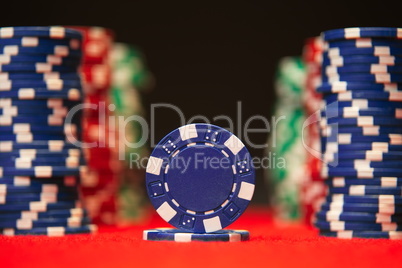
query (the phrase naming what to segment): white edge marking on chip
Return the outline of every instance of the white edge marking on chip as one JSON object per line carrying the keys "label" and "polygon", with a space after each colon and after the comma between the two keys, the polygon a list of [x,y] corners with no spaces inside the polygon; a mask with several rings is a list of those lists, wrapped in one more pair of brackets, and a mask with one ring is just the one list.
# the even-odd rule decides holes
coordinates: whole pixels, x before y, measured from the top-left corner
{"label": "white edge marking on chip", "polygon": [[180,135],[182,140],[183,141],[195,138],[199,137],[198,136],[198,134],[197,129],[195,124],[191,124],[193,125],[187,125],[179,128]]}
{"label": "white edge marking on chip", "polygon": [[[391,240],[398,240],[402,239],[402,232],[396,231],[391,231],[390,233],[389,231],[389,236]],[[401,38],[402,38],[402,37],[398,37]]]}
{"label": "white edge marking on chip", "polygon": [[380,129],[377,125],[376,127],[371,127],[363,128],[363,135],[380,135]]}
{"label": "white edge marking on chip", "polygon": [[[385,177],[381,178],[381,186],[384,187],[396,187],[398,186],[397,179],[393,177]],[[381,196],[380,197],[381,199]]]}
{"label": "white edge marking on chip", "polygon": [[360,38],[360,29],[356,27],[357,28],[348,28],[344,29],[344,35],[345,39],[349,39]]}
{"label": "white edge marking on chip", "polygon": [[365,195],[365,186],[363,185],[352,185],[351,187],[350,185],[349,191],[350,195],[357,195],[362,196],[360,195]]}
{"label": "white edge marking on chip", "polygon": [[352,135],[347,133],[343,133],[338,135],[338,142],[341,144],[351,144],[352,138],[351,140],[352,136]]}
{"label": "white edge marking on chip", "polygon": [[231,150],[234,155],[237,155],[245,146],[240,139],[233,135],[223,144]]}
{"label": "white edge marking on chip", "polygon": [[374,124],[374,117],[370,116],[362,116],[357,118],[357,122],[358,126],[373,126]]}
{"label": "white edge marking on chip", "polygon": [[23,89],[19,89],[18,94],[19,98],[22,99],[34,99],[35,97],[35,90],[31,88],[21,88]]}
{"label": "white edge marking on chip", "polygon": [[377,214],[376,215],[376,223],[390,223],[392,219],[391,216],[392,215]]}
{"label": "white edge marking on chip", "polygon": [[47,203],[39,201],[40,202],[33,202],[29,203],[30,210],[32,211],[36,211],[43,212],[45,211],[47,207]]}
{"label": "white edge marking on chip", "polygon": [[12,38],[14,35],[14,28],[12,27],[2,27],[0,30],[0,34],[1,38]]}
{"label": "white edge marking on chip", "polygon": [[37,166],[39,167],[35,167],[35,176],[38,177],[44,177],[49,178],[47,177],[52,177],[53,170],[51,166]]}
{"label": "white edge marking on chip", "polygon": [[237,233],[229,233],[229,242],[240,242],[241,240],[241,234]]}
{"label": "white edge marking on chip", "polygon": [[336,187],[344,187],[345,185],[345,180],[343,179],[339,179],[339,178],[337,179],[333,179],[333,186]]}
{"label": "white edge marking on chip", "polygon": [[49,148],[49,150],[54,151],[58,151],[62,150],[64,146],[64,142],[63,141],[59,141],[53,140],[54,141],[50,141],[48,142]]}
{"label": "white edge marking on chip", "polygon": [[219,216],[217,216],[215,217],[203,220],[204,228],[207,233],[217,231],[222,229],[221,221],[220,220]]}
{"label": "white edge marking on chip", "polygon": [[143,240],[148,240],[148,233],[152,232],[156,232],[153,230],[144,230],[143,233]]}
{"label": "white edge marking on chip", "polygon": [[32,220],[26,219],[18,219],[16,223],[17,229],[28,230],[26,229],[31,229],[33,228],[33,224]]}
{"label": "white edge marking on chip", "polygon": [[370,38],[362,38],[360,39],[356,39],[355,44],[356,47],[359,48],[368,48],[372,47],[372,42]]}
{"label": "white edge marking on chip", "polygon": [[337,237],[343,239],[352,239],[353,237],[353,231],[342,231],[337,233]]}
{"label": "white edge marking on chip", "polygon": [[149,162],[147,166],[146,172],[152,174],[159,176],[160,175],[163,162],[163,159],[158,158],[150,156]]}
{"label": "white edge marking on chip", "polygon": [[255,186],[255,185],[250,183],[244,182],[242,182],[240,187],[240,191],[239,192],[238,197],[245,200],[251,200],[254,192]]}
{"label": "white edge marking on chip", "polygon": [[47,230],[47,235],[53,237],[57,237],[66,235],[65,234],[65,228],[61,227],[48,227]]}
{"label": "white edge marking on chip", "polygon": [[63,27],[57,26],[55,26],[50,28],[50,36],[53,38],[64,38],[65,36],[65,28]]}
{"label": "white edge marking on chip", "polygon": [[379,210],[378,212],[381,214],[384,213],[386,214],[389,213],[393,214],[395,213],[395,209],[394,209],[395,207],[391,205],[380,205],[378,206]]}
{"label": "white edge marking on chip", "polygon": [[345,222],[335,221],[331,222],[330,223],[330,227],[331,231],[341,231],[345,230]]}
{"label": "white edge marking on chip", "polygon": [[21,42],[23,47],[37,47],[39,44],[39,38],[37,37],[23,37]]}
{"label": "white edge marking on chip", "polygon": [[232,165],[233,174],[236,175],[237,173],[235,165]]}
{"label": "white edge marking on chip", "polygon": [[159,215],[167,222],[168,222],[178,213],[166,202],[165,202],[156,210]]}
{"label": "white edge marking on chip", "polygon": [[374,151],[367,151],[366,154],[366,158],[367,160],[378,161],[382,161],[383,159],[383,154],[382,152]]}
{"label": "white edge marking on chip", "polygon": [[14,236],[15,234],[15,233],[14,229],[8,228],[3,230],[3,235],[10,236]]}
{"label": "white edge marking on chip", "polygon": [[174,241],[177,242],[191,242],[192,236],[192,234],[190,233],[178,233],[174,234]]}

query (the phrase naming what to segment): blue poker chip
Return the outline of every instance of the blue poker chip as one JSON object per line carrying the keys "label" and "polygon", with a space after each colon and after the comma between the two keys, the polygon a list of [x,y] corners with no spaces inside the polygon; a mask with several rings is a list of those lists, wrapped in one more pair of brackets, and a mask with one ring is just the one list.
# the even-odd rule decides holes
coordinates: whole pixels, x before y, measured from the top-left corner
{"label": "blue poker chip", "polygon": [[336,93],[352,91],[385,91],[383,92],[390,91],[401,91],[402,87],[397,84],[378,84],[368,83],[367,81],[359,82],[352,82],[337,81],[329,83],[323,83],[315,89],[317,92],[326,93]]}
{"label": "blue poker chip", "polygon": [[[402,132],[402,127],[375,126],[362,127],[346,126],[338,126],[334,125],[336,126],[328,126],[321,129],[320,130],[322,136],[324,137],[331,136],[337,134],[357,134],[365,136],[374,136],[392,134],[401,134]],[[347,113],[343,116],[350,117],[349,115],[354,115],[351,113],[345,112]],[[357,115],[360,116],[374,116],[372,115]],[[399,113],[397,117],[399,118]],[[331,110],[330,113],[332,113]]]}
{"label": "blue poker chip", "polygon": [[[6,158],[13,159],[10,157],[31,157],[33,158],[41,156],[51,157],[72,156],[79,156],[83,153],[81,149],[76,147],[72,147],[71,149],[64,148],[63,149],[62,144],[55,144],[53,148],[51,144],[49,147],[51,148],[37,149],[30,149],[26,148],[11,150],[6,150],[0,151],[0,159],[8,159]],[[20,146],[20,147],[24,147],[25,146]],[[4,141],[3,144],[5,143]]]}
{"label": "blue poker chip", "polygon": [[81,226],[86,225],[91,223],[88,218],[80,218],[76,217],[74,218],[70,218],[62,219],[64,218],[56,219],[55,218],[49,219],[44,219],[46,218],[35,220],[30,220],[24,219],[16,220],[0,221],[0,228],[4,229],[5,228],[12,228],[18,230],[29,230],[35,228],[58,227],[73,227],[77,228]]}
{"label": "blue poker chip", "polygon": [[384,187],[401,187],[402,185],[402,178],[394,177],[382,177],[369,179],[347,178],[337,177],[333,177],[335,178],[329,178],[325,180],[324,181],[326,185],[333,187],[342,187],[356,185],[381,186]]}
{"label": "blue poker chip", "polygon": [[71,88],[82,88],[82,84],[80,80],[67,80],[55,79],[51,79],[46,81],[36,80],[3,80],[0,85],[1,91],[7,91],[17,90],[21,88],[35,88],[51,90],[56,90],[54,91],[61,90]]}
{"label": "blue poker chip", "polygon": [[386,107],[372,107],[368,108],[348,107],[333,107],[329,106],[321,110],[321,116],[330,118],[335,117],[352,118],[362,116],[374,116],[385,117],[398,118],[402,118],[402,108]]}
{"label": "blue poker chip", "polygon": [[86,210],[82,208],[72,208],[74,209],[70,209],[50,210],[45,212],[25,211],[17,212],[19,211],[1,213],[0,216],[0,221],[5,220],[16,219],[14,220],[21,219],[29,219],[34,220],[42,218],[59,218],[63,217],[67,218],[74,217],[85,217],[89,216],[86,214],[88,214]]}
{"label": "blue poker chip", "polygon": [[341,133],[337,134],[333,134],[321,138],[322,142],[326,143],[329,142],[336,142],[339,144],[346,144],[361,143],[386,142],[392,145],[402,145],[402,134],[385,134],[379,135],[373,136],[375,135],[367,136],[358,134],[344,133]]}
{"label": "blue poker chip", "polygon": [[402,106],[402,102],[379,101],[363,99],[358,99],[350,101],[326,101],[325,98],[323,103],[324,107],[324,108],[330,106],[329,109],[336,107],[342,108],[345,107],[366,108],[378,107],[381,108],[389,107],[394,108],[401,108]]}
{"label": "blue poker chip", "polygon": [[390,101],[402,101],[402,92],[390,92],[374,91],[367,90],[363,91],[353,91],[345,92],[334,94],[328,94],[324,95],[325,100],[328,101],[351,101],[355,99],[379,100]]}
{"label": "blue poker chip", "polygon": [[72,38],[82,40],[82,35],[79,31],[59,26],[21,26],[17,27],[0,27],[0,39],[7,39],[19,37],[41,37],[53,39],[70,39]]}
{"label": "blue poker chip", "polygon": [[43,235],[53,237],[60,237],[69,234],[69,235],[80,234],[92,234],[97,232],[97,226],[88,224],[89,225],[84,225],[80,227],[59,227],[37,228],[33,228],[29,230],[16,230],[11,228],[5,229],[2,230],[2,234],[6,236],[29,235]]}
{"label": "blue poker chip", "polygon": [[[402,197],[400,196],[388,195],[375,195],[359,196],[355,196],[340,194],[334,194],[332,195],[328,195],[326,198],[326,202],[331,203],[336,203],[341,204],[339,203],[350,204],[364,204],[385,205],[402,205]],[[370,180],[362,180],[365,181],[372,181]]]}
{"label": "blue poker chip", "polygon": [[[19,202],[28,202],[41,201],[50,203],[54,203],[62,201],[72,201],[79,200],[79,194],[77,193],[62,193],[54,194],[44,193],[46,194],[40,193],[30,193],[22,194],[18,193],[20,194],[16,194],[2,195],[0,197],[0,204],[14,203]],[[1,219],[1,213],[0,216],[0,222],[1,222],[7,219]]]}
{"label": "blue poker chip", "polygon": [[345,40],[340,40],[332,41],[327,43],[328,48],[344,47],[359,48],[363,48],[379,46],[381,46],[402,47],[402,42],[401,40],[397,40],[382,38],[355,38],[357,39]]}
{"label": "blue poker chip", "polygon": [[50,140],[64,140],[68,141],[68,139],[66,135],[62,134],[56,134],[52,135],[44,134],[24,134],[26,133],[20,134],[1,134],[0,132],[0,140],[5,141],[12,141],[18,143],[29,143],[33,141]]}
{"label": "blue poker chip", "polygon": [[45,184],[38,186],[15,186],[11,185],[3,184],[0,185],[0,193],[4,195],[5,194],[9,195],[12,194],[25,194],[32,193],[45,194],[52,193],[54,194],[59,193],[74,194],[78,194],[78,189],[77,187],[73,187],[57,185],[49,183],[50,184]]}
{"label": "blue poker chip", "polygon": [[75,58],[66,57],[50,55],[38,55],[32,54],[34,55],[0,55],[0,64],[12,64],[31,63],[29,64],[36,63],[45,63],[53,65],[61,65],[65,66],[72,65],[78,66],[81,62],[81,59],[77,57]]}
{"label": "blue poker chip", "polygon": [[370,65],[366,64],[353,64],[355,65],[341,66],[343,67],[332,66],[328,66],[324,65],[323,68],[323,72],[327,75],[336,75],[341,74],[339,75],[350,73],[362,73],[377,74],[398,73],[402,73],[402,65],[392,66],[380,65],[374,64]]}
{"label": "blue poker chip", "polygon": [[37,153],[42,154],[56,154],[61,152],[65,152],[66,154],[74,152],[79,152],[81,149],[77,146],[79,145],[68,142],[62,141],[38,141],[26,144],[15,143],[11,141],[0,141],[0,155],[22,155],[28,151],[29,152]]}
{"label": "blue poker chip", "polygon": [[35,201],[33,202],[17,202],[4,205],[0,205],[0,213],[4,213],[6,212],[11,213],[21,213],[22,211],[41,212],[46,212],[52,210],[68,210],[72,209],[79,208],[81,207],[81,203],[78,201],[70,202],[72,201],[63,201],[55,203],[49,203],[41,201]]}
{"label": "blue poker chip", "polygon": [[328,231],[343,231],[347,230],[354,231],[402,231],[402,225],[397,223],[374,223],[356,222],[334,221],[328,221],[318,220],[313,224],[321,230]]}
{"label": "blue poker chip", "polygon": [[367,126],[400,126],[402,123],[402,119],[398,119],[386,117],[377,117],[363,116],[365,117],[347,118],[326,118],[321,120],[322,127],[323,126],[331,125],[352,126],[364,127]]}
{"label": "blue poker chip", "polygon": [[210,233],[199,233],[183,232],[182,230],[167,228],[160,228],[158,229],[144,230],[143,235],[143,240],[152,241],[164,241],[187,242],[197,241],[208,242],[233,242],[248,241],[250,236],[248,231],[242,230],[222,230]]}
{"label": "blue poker chip", "polygon": [[384,46],[374,46],[376,47],[362,48],[342,47],[338,47],[330,48],[327,50],[323,52],[323,56],[325,57],[329,57],[350,56],[348,55],[354,56],[359,55],[382,56],[401,56],[402,54],[402,47]]}
{"label": "blue poker chip", "polygon": [[63,57],[75,58],[80,59],[83,54],[81,50],[75,50],[71,49],[67,46],[52,46],[32,47],[10,46],[0,46],[0,55],[8,55],[12,56],[21,55],[51,55]]}
{"label": "blue poker chip", "polygon": [[387,214],[391,215],[396,214],[401,214],[402,212],[402,206],[397,206],[390,204],[373,204],[351,203],[329,202],[325,202],[321,207],[321,211],[326,211],[349,212],[357,212],[374,213]]}
{"label": "blue poker chip", "polygon": [[[0,158],[0,166],[3,167],[27,168],[31,168],[39,166],[54,166],[58,167],[59,166],[63,167],[76,168],[82,166],[86,164],[85,160],[82,156],[81,158],[77,157],[60,157],[56,158],[42,157],[35,158],[23,158],[11,159],[9,160]],[[1,183],[1,178],[0,181]]]}
{"label": "blue poker chip", "polygon": [[335,158],[336,159],[344,160],[349,159],[363,159],[371,161],[397,160],[400,160],[402,156],[402,152],[400,151],[391,151],[387,152],[377,151],[358,151],[350,150],[352,151],[348,151],[342,152],[344,151],[336,152],[338,153],[327,152],[323,155],[325,160],[329,162],[333,162]]}
{"label": "blue poker chip", "polygon": [[44,73],[31,73],[23,72],[19,73],[13,72],[8,73],[2,72],[4,73],[0,73],[0,80],[5,81],[10,81],[8,80],[15,81],[27,80],[34,81],[36,80],[43,81],[55,79],[72,80],[80,80],[80,76],[77,72],[63,73],[58,72]]}
{"label": "blue poker chip", "polygon": [[0,98],[10,98],[22,100],[50,99],[54,98],[75,101],[81,101],[83,97],[82,89],[74,88],[69,89],[56,91],[43,90],[28,88],[26,89],[21,89],[13,91],[0,91]]}
{"label": "blue poker chip", "polygon": [[52,114],[61,116],[65,116],[70,112],[70,108],[68,107],[58,107],[50,108],[38,106],[25,106],[21,105],[19,106],[12,106],[0,108],[0,115],[5,115],[16,116],[26,114],[48,114],[48,115]]}
{"label": "blue poker chip", "polygon": [[15,63],[10,64],[1,64],[0,67],[0,72],[34,72],[39,73],[60,72],[74,72],[78,70],[79,65],[54,65],[47,63]]}
{"label": "blue poker chip", "polygon": [[400,168],[359,168],[361,169],[350,168],[327,167],[325,167],[327,168],[322,170],[322,174],[325,178],[326,176],[343,177],[351,177],[364,178],[385,177],[402,177],[402,169]]}
{"label": "blue poker chip", "polygon": [[50,178],[56,176],[78,176],[81,172],[81,168],[72,168],[56,166],[37,166],[39,167],[27,168],[4,167],[0,167],[0,171],[1,177],[8,176],[35,176],[39,178]]}
{"label": "blue poker chip", "polygon": [[372,168],[397,168],[401,166],[401,165],[400,161],[370,161],[348,160],[339,160],[338,158],[338,161],[325,163],[326,166],[340,168],[365,168],[363,167]]}
{"label": "blue poker chip", "polygon": [[79,133],[82,131],[81,127],[76,124],[70,124],[63,126],[51,126],[31,124],[16,124],[12,126],[0,126],[0,134],[8,133],[19,134],[42,134],[46,133],[51,135],[55,133],[66,134],[71,134],[75,135]]}
{"label": "blue poker chip", "polygon": [[349,66],[357,64],[378,64],[388,66],[402,65],[402,58],[397,56],[378,56],[360,55],[352,56],[348,55],[350,56],[323,57],[322,62],[322,66],[326,67],[327,66],[335,66],[340,67],[345,66]]}
{"label": "blue poker chip", "polygon": [[352,186],[338,187],[329,187],[329,193],[332,194],[346,194],[355,196],[360,195],[358,196],[371,195],[390,195],[401,196],[402,192],[402,188],[400,187],[387,187],[377,186],[357,185],[350,185]]}
{"label": "blue poker chip", "polygon": [[[216,126],[205,124],[195,124],[182,127],[172,132],[162,139],[152,154],[147,168],[146,183],[149,198],[160,216],[170,224],[180,229],[197,233],[208,233],[218,231],[234,222],[246,209],[253,195],[255,175],[251,160],[251,156],[245,146],[238,138],[228,131]],[[214,159],[213,162],[226,163],[218,166],[211,166],[208,159]],[[185,160],[189,165],[185,169],[179,163]]]}
{"label": "blue poker chip", "polygon": [[65,186],[70,187],[77,186],[80,180],[78,176],[53,177],[51,182],[47,179],[42,179],[34,177],[26,177],[16,176],[14,177],[4,177],[0,178],[0,184],[4,184],[12,186],[34,186],[39,187],[43,185],[44,184],[51,184],[59,186]]}
{"label": "blue poker chip", "polygon": [[323,76],[322,79],[323,83],[329,82],[333,83],[334,82],[353,82],[386,83],[401,83],[402,81],[402,74],[389,73],[385,74],[374,74],[354,73],[347,73],[343,74],[339,74],[328,76]]}
{"label": "blue poker chip", "polygon": [[362,38],[372,38],[376,37],[380,38],[401,39],[401,29],[393,27],[349,27],[351,28],[335,29],[326,31],[322,33],[322,37],[324,41],[342,40]]}
{"label": "blue poker chip", "polygon": [[343,239],[351,239],[355,238],[368,239],[383,239],[398,240],[402,239],[402,232],[394,231],[380,232],[382,231],[342,231],[336,232],[320,231],[321,236],[338,238]]}
{"label": "blue poker chip", "polygon": [[[387,143],[382,143],[375,142],[371,143],[359,143],[347,144],[329,143],[323,144],[325,145],[325,149],[331,152],[332,153],[343,153],[347,155],[349,153],[353,153],[357,152],[357,156],[362,156],[366,157],[367,155],[368,154],[363,154],[363,151],[376,151],[385,153],[390,152],[395,152],[402,151],[402,145],[391,145]],[[402,157],[402,152],[400,155],[396,154],[395,158],[396,157]],[[354,158],[350,158],[348,159],[352,159]]]}
{"label": "blue poker chip", "polygon": [[3,39],[5,38],[0,38],[0,46],[9,45],[14,45],[26,47],[39,47],[53,45],[60,45],[67,46],[73,49],[80,49],[82,44],[80,39],[53,39],[37,37],[27,37],[22,36],[18,37],[12,38]]}
{"label": "blue poker chip", "polygon": [[322,212],[324,211],[316,213],[317,219],[321,222],[325,221],[329,222],[330,221],[343,221],[352,223],[353,222],[357,222],[378,223],[391,223],[395,222],[402,223],[402,215],[389,215],[369,213],[349,212],[339,213],[341,212]]}

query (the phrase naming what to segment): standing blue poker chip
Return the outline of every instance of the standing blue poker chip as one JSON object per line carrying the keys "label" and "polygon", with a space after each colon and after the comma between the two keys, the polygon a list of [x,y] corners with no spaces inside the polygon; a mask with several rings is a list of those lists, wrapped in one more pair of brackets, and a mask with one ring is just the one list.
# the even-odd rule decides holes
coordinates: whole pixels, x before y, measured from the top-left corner
{"label": "standing blue poker chip", "polygon": [[143,233],[143,240],[150,241],[164,241],[187,242],[199,241],[204,242],[232,242],[249,241],[249,232],[244,230],[222,230],[211,233],[198,233],[184,232],[180,230],[168,228],[161,228],[157,229],[145,230]]}
{"label": "standing blue poker chip", "polygon": [[235,221],[244,212],[252,198],[255,186],[255,175],[250,154],[245,146],[235,135],[224,129],[216,126],[205,124],[193,124],[184,126],[172,132],[162,139],[152,153],[148,164],[146,178],[146,185],[149,197],[158,214],[167,222],[180,229],[196,233],[209,233],[223,229]]}

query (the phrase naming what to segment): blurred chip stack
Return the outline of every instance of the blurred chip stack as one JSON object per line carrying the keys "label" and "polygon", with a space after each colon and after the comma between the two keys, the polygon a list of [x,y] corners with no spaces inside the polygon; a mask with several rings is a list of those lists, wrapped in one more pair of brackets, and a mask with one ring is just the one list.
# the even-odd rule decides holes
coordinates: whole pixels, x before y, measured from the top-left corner
{"label": "blurred chip stack", "polygon": [[[119,195],[119,220],[124,222],[136,220],[143,214],[142,211],[145,200],[145,194],[142,186],[145,175],[144,167],[141,167],[140,160],[148,154],[147,148],[145,142],[148,140],[143,135],[142,125],[139,117],[143,118],[145,112],[143,107],[140,93],[149,89],[153,81],[152,76],[146,68],[145,59],[141,52],[136,48],[126,44],[116,43],[113,48],[111,57],[113,70],[112,81],[111,100],[116,107],[115,114],[120,120],[116,121],[116,127],[119,132],[117,136],[118,140],[119,156],[122,161],[123,172],[121,173]],[[127,123],[122,123],[122,118]]]}
{"label": "blurred chip stack", "polygon": [[268,155],[271,165],[267,175],[270,184],[273,188],[272,202],[275,213],[278,219],[289,220],[295,220],[300,219],[300,188],[305,172],[304,168],[306,151],[303,146],[302,139],[302,127],[305,119],[304,115],[302,99],[302,94],[305,82],[305,67],[301,58],[295,57],[288,57],[282,59],[279,64],[276,80],[276,88],[277,100],[275,106],[274,117],[277,122],[272,128],[270,137],[268,143]]}
{"label": "blurred chip stack", "polygon": [[303,58],[306,68],[306,81],[303,96],[303,102],[306,116],[306,120],[303,129],[303,139],[305,143],[307,152],[306,157],[306,173],[303,179],[301,191],[301,198],[303,218],[306,224],[311,225],[315,214],[326,193],[326,188],[320,174],[321,165],[320,148],[320,137],[319,128],[320,110],[322,98],[321,94],[317,93],[316,89],[321,83],[322,40],[318,37],[306,40],[303,53]]}
{"label": "blurred chip stack", "polygon": [[97,27],[70,27],[80,31],[83,35],[83,63],[81,71],[84,83],[85,95],[85,104],[92,106],[85,108],[83,129],[84,128],[83,142],[93,145],[86,149],[86,155],[88,166],[88,173],[83,177],[81,190],[83,195],[83,201],[94,223],[99,224],[115,224],[117,220],[117,215],[118,181],[120,166],[117,155],[116,136],[115,121],[115,117],[113,113],[115,109],[114,105],[110,105],[109,98],[110,94],[112,77],[110,61],[110,55],[113,45],[114,33],[110,30]]}
{"label": "blurred chip stack", "polygon": [[95,230],[79,200],[79,182],[80,174],[85,171],[85,163],[82,150],[74,144],[81,137],[81,115],[72,111],[74,106],[82,103],[83,93],[80,77],[78,72],[82,54],[81,49],[82,35],[77,31],[60,27],[5,27],[0,29],[1,68],[0,79],[0,199],[0,229],[3,235],[37,235],[60,236],[67,234],[89,233]]}

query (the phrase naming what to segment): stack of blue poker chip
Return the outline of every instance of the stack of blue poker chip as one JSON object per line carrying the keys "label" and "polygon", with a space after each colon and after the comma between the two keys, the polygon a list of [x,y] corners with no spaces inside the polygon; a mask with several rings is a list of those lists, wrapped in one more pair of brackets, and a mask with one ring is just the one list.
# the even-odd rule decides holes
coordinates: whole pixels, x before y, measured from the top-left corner
{"label": "stack of blue poker chip", "polygon": [[95,229],[80,202],[79,187],[81,173],[86,169],[82,149],[78,147],[81,136],[81,111],[74,108],[82,102],[83,93],[79,70],[82,52],[81,51],[82,35],[77,31],[60,27],[0,27],[0,233],[4,235],[38,235],[59,236],[67,234],[92,233]]}
{"label": "stack of blue poker chip", "polygon": [[325,44],[322,66],[322,84],[316,89],[323,94],[323,104],[320,123],[323,167],[322,174],[328,187],[327,197],[316,217],[315,226],[320,229],[320,234],[324,236],[344,238],[377,238],[402,239],[402,58],[402,28],[347,28],[327,31],[322,34]]}
{"label": "stack of blue poker chip", "polygon": [[158,214],[167,222],[178,229],[156,229],[144,231],[143,240],[188,242],[193,241],[241,241],[248,240],[249,235],[247,231],[229,230],[222,230],[238,219],[247,207],[253,195],[255,184],[255,175],[251,156],[246,147],[237,137],[228,131],[219,127],[207,124],[194,124],[184,126],[172,132],[162,139],[152,153],[147,167],[146,184],[149,197]]}

